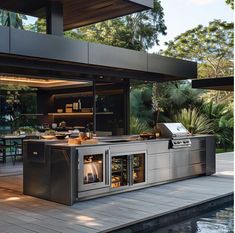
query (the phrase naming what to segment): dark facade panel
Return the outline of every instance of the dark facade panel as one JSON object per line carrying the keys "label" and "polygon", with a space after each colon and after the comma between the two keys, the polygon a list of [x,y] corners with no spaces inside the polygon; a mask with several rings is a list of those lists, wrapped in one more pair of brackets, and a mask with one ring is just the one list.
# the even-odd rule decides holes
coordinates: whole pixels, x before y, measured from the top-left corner
{"label": "dark facade panel", "polygon": [[98,44],[93,43],[89,43],[89,64],[102,66],[134,70],[143,71],[147,72],[147,53],[126,49],[109,46]]}
{"label": "dark facade panel", "polygon": [[10,52],[9,37],[9,27],[0,27],[0,52],[3,53],[8,53]]}
{"label": "dark facade panel", "polygon": [[[18,74],[30,64],[27,63],[39,64],[40,61],[44,61],[44,67],[39,67],[44,71],[40,72],[35,70],[28,75],[40,76],[47,75],[64,76],[66,71],[67,77],[73,75],[80,78],[82,73],[88,79],[95,79],[101,76],[107,77],[129,78],[153,81],[165,81],[189,79],[193,79],[197,77],[197,63],[155,55],[148,55],[147,53],[126,49],[98,44],[78,41],[52,35],[48,35],[15,29],[11,29],[11,34],[8,28],[0,27],[1,31],[0,43],[0,63],[1,71],[9,72],[13,72],[13,67],[17,65],[3,58],[10,52],[8,59],[12,59],[17,55],[17,62],[23,62],[25,66],[16,67],[14,72]],[[10,41],[10,45],[4,45],[2,41]],[[55,69],[51,67],[52,63],[57,65]],[[8,39],[1,40],[6,35]],[[61,65],[56,63],[63,63],[63,70]],[[23,75],[27,75],[26,69]],[[16,71],[17,69],[21,69],[20,72]]]}
{"label": "dark facade panel", "polygon": [[187,79],[193,79],[197,78],[197,63],[178,59],[161,56],[157,55],[149,54],[148,57],[148,72],[158,73],[168,75],[175,76]]}
{"label": "dark facade panel", "polygon": [[234,77],[222,77],[218,78],[209,78],[196,80],[192,80],[192,88],[205,89],[212,90],[229,91],[234,91]]}
{"label": "dark facade panel", "polygon": [[19,55],[35,57],[51,59],[66,61],[73,62],[84,63],[88,63],[88,42],[77,41],[56,36],[42,34],[26,31],[15,29],[11,29],[11,40],[10,38],[11,46],[11,53]]}
{"label": "dark facade panel", "polygon": [[153,8],[153,4],[154,6],[153,1],[154,0],[128,0],[128,1],[142,5],[150,8]]}

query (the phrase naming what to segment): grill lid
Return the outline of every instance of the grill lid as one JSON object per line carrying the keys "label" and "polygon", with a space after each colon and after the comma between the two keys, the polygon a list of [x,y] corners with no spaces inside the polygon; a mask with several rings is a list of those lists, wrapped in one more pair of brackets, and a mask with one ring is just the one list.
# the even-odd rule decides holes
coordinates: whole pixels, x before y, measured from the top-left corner
{"label": "grill lid", "polygon": [[159,123],[158,126],[161,132],[161,136],[164,137],[177,138],[188,137],[190,134],[188,130],[180,123]]}

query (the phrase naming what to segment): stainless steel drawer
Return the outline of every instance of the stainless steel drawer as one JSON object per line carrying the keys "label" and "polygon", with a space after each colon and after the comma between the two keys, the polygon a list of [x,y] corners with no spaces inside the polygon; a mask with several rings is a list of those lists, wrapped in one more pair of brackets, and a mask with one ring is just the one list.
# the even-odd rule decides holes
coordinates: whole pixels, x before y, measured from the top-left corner
{"label": "stainless steel drawer", "polygon": [[160,141],[156,142],[148,142],[147,145],[147,150],[148,154],[166,153],[169,152],[169,141]]}
{"label": "stainless steel drawer", "polygon": [[151,170],[165,168],[169,168],[170,164],[170,154],[168,153],[164,153],[162,154],[158,154],[148,155],[148,169]]}
{"label": "stainless steel drawer", "polygon": [[179,167],[185,167],[183,166],[187,167],[189,163],[189,150],[187,149],[174,149],[176,150],[171,150],[170,155],[170,167],[173,169]]}
{"label": "stainless steel drawer", "polygon": [[165,169],[149,170],[148,173],[148,183],[152,183],[163,182],[169,180],[171,177],[170,173],[170,169],[165,168]]}
{"label": "stainless steel drawer", "polygon": [[110,146],[110,153],[111,155],[114,154],[116,155],[121,154],[129,153],[134,154],[136,152],[141,152],[146,151],[146,144],[144,143],[133,143],[129,144],[124,144],[120,145],[122,144],[114,145]]}

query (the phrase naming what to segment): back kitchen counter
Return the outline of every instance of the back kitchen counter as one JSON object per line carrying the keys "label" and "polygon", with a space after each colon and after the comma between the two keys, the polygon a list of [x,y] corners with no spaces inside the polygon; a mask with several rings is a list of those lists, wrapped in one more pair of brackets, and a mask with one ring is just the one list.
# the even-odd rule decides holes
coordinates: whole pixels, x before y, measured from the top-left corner
{"label": "back kitchen counter", "polygon": [[210,175],[215,173],[215,136],[207,135],[188,136],[191,142],[190,145],[172,148],[170,138],[163,138],[148,140],[127,140],[131,137],[120,137],[100,138],[99,143],[92,145],[68,145],[65,141],[52,140],[28,140],[24,142],[24,159],[23,190],[24,194],[68,205],[72,205],[76,201],[107,195],[114,193],[129,191],[137,189],[202,175]]}

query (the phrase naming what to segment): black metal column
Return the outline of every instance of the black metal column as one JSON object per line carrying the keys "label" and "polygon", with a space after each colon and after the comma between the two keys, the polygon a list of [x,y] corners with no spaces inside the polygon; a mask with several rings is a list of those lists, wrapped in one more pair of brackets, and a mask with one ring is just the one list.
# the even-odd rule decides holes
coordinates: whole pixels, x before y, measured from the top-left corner
{"label": "black metal column", "polygon": [[93,133],[96,133],[96,82],[93,81]]}
{"label": "black metal column", "polygon": [[47,34],[50,34],[59,36],[63,36],[63,7],[62,3],[53,1],[48,3],[47,12],[46,22],[47,24]]}
{"label": "black metal column", "polygon": [[125,135],[129,135],[130,133],[130,81],[129,79],[125,79],[124,82],[124,133]]}

